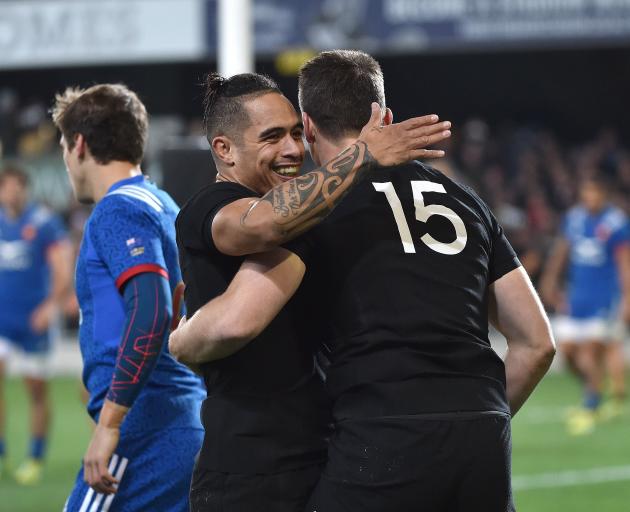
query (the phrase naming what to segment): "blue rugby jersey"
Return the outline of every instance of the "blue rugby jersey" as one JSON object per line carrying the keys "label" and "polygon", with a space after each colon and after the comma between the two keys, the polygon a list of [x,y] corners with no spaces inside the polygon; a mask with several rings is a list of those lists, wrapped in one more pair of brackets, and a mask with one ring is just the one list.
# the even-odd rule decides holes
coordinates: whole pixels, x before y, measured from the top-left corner
{"label": "blue rugby jersey", "polygon": [[564,223],[563,232],[570,245],[568,284],[568,299],[570,315],[576,318],[607,317],[613,313],[612,308],[619,302],[620,286],[615,253],[621,245],[630,243],[630,229],[626,215],[616,207],[608,206],[596,214],[590,214],[583,206],[573,207],[567,214]]}
{"label": "blue rugby jersey", "polygon": [[[83,380],[90,394],[88,412],[96,420],[112,380],[119,346],[126,320],[123,298],[120,291],[128,280],[141,272],[155,272],[168,278],[170,287],[174,294],[173,307],[181,310],[181,275],[179,268],[174,223],[179,209],[170,197],[142,175],[116,182],[95,208],[87,222],[76,269],[76,286],[81,315],[79,338],[84,365]],[[200,380],[190,370],[176,362],[169,352],[165,341],[158,361],[148,381],[136,400],[123,425],[126,431],[146,430],[155,427],[200,427],[198,412],[205,394]],[[174,321],[180,316],[177,310]]]}
{"label": "blue rugby jersey", "polygon": [[26,328],[31,313],[48,295],[50,286],[49,273],[46,257],[47,249],[67,236],[60,218],[45,207],[34,203],[28,205],[18,218],[12,219],[7,216],[6,212],[0,209],[0,324],[19,330]]}

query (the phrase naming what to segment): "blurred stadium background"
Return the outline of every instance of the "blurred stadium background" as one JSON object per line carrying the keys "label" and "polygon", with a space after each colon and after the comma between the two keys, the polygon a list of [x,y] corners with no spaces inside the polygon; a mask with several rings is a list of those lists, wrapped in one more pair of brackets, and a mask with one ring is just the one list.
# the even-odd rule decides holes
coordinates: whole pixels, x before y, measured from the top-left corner
{"label": "blurred stadium background", "polygon": [[[538,279],[563,212],[575,202],[578,179],[598,168],[614,182],[614,201],[630,213],[630,0],[251,0],[252,34],[256,70],[276,78],[286,95],[297,105],[297,69],[317,50],[329,48],[361,48],[377,56],[384,69],[388,104],[398,119],[433,111],[454,122],[454,136],[447,146],[448,157],[435,165],[457,180],[472,185],[493,208],[535,283]],[[73,202],[58,144],[58,136],[47,113],[55,93],[72,84],[87,86],[99,82],[124,82],[141,95],[151,115],[151,135],[144,170],[182,203],[196,189],[213,178],[212,163],[201,125],[201,81],[204,73],[217,68],[219,15],[217,0],[0,0],[0,160],[20,162],[31,173],[34,196],[61,212],[77,245],[89,210]],[[568,437],[563,426],[566,408],[579,403],[581,392],[556,361],[553,371],[514,421],[514,487],[519,511],[579,511],[620,512],[630,510],[630,415],[602,424],[589,437]],[[44,482],[32,489],[19,488],[9,479],[0,480],[0,512],[61,510],[89,438],[88,419],[80,399],[80,361],[76,341],[76,307],[68,303],[61,337],[54,352],[54,425]],[[17,464],[26,448],[27,400],[20,382],[11,377],[5,390],[8,409],[8,448],[10,461]]]}

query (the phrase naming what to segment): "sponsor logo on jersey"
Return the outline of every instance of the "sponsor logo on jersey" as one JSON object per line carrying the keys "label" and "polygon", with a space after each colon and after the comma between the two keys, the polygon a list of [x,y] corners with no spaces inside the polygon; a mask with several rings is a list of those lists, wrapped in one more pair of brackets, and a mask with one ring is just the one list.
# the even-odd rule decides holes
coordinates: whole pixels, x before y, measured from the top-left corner
{"label": "sponsor logo on jersey", "polygon": [[605,247],[601,241],[597,238],[582,237],[575,241],[572,254],[575,263],[586,266],[603,266],[606,262],[606,256]]}
{"label": "sponsor logo on jersey", "polygon": [[0,242],[0,269],[5,270],[25,270],[30,266],[31,262],[29,247],[25,241],[21,240],[16,240],[14,241],[6,241]]}

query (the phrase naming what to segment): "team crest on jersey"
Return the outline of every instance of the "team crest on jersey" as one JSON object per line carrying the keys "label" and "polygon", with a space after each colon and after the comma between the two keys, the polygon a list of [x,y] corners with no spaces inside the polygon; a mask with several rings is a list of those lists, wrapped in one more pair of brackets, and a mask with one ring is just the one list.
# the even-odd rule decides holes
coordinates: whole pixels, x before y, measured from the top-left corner
{"label": "team crest on jersey", "polygon": [[21,235],[24,241],[30,241],[34,239],[37,233],[37,231],[35,227],[31,224],[26,224],[23,228],[21,232]]}
{"label": "team crest on jersey", "polygon": [[132,257],[138,256],[144,254],[145,250],[142,244],[142,240],[138,237],[134,237],[126,240],[126,244],[129,250]]}

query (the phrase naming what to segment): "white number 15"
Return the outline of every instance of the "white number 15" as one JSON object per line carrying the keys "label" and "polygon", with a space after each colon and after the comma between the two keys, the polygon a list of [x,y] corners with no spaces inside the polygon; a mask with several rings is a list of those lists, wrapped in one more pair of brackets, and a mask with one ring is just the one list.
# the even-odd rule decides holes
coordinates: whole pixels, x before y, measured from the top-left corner
{"label": "white number 15", "polygon": [[[453,225],[456,235],[455,241],[448,243],[440,242],[427,233],[421,237],[421,241],[431,249],[441,254],[452,255],[460,253],[465,247],[467,240],[467,232],[463,221],[454,211],[442,205],[425,205],[423,192],[429,192],[446,193],[444,186],[438,183],[426,181],[411,181],[416,217],[418,221],[426,223],[431,216],[436,215],[444,217]],[[374,190],[384,193],[391,208],[398,228],[405,253],[416,253],[416,251],[407,221],[399,198],[391,182],[379,183],[373,182]]]}

